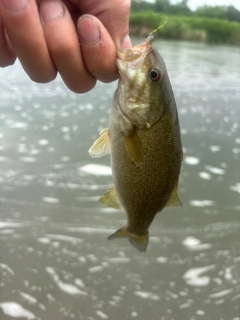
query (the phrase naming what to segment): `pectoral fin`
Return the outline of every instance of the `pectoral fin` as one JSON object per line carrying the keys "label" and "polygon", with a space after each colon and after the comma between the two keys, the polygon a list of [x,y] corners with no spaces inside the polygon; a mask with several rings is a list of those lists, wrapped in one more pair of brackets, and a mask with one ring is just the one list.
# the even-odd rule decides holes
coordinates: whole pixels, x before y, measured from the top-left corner
{"label": "pectoral fin", "polygon": [[132,134],[134,135],[126,136],[124,136],[124,144],[127,152],[132,161],[138,166],[142,159],[142,151],[140,139],[136,133]]}
{"label": "pectoral fin", "polygon": [[146,250],[148,243],[148,231],[146,234],[142,235],[138,235],[131,233],[127,230],[127,227],[123,227],[108,237],[108,240],[110,240],[118,238],[128,238],[131,244],[138,250],[142,252],[146,251]]}
{"label": "pectoral fin", "polygon": [[92,158],[98,158],[110,153],[110,138],[108,130],[108,128],[104,128],[100,133],[100,137],[94,142],[92,146],[89,150],[89,153]]}
{"label": "pectoral fin", "polygon": [[182,206],[182,203],[179,198],[177,192],[177,186],[176,186],[173,191],[166,205],[166,207],[169,207]]}
{"label": "pectoral fin", "polygon": [[112,208],[118,209],[122,209],[122,206],[118,197],[116,191],[114,187],[112,187],[106,194],[101,197],[99,201],[107,206],[114,207]]}

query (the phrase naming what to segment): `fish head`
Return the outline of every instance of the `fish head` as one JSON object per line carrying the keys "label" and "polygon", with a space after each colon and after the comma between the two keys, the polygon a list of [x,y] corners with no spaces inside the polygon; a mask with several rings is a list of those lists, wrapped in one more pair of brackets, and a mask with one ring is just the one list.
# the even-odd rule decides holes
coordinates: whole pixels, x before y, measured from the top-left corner
{"label": "fish head", "polygon": [[166,68],[162,58],[153,44],[154,38],[151,34],[143,43],[127,49],[117,52],[117,60],[116,62],[120,77],[119,85],[120,91],[119,99],[121,108],[124,113],[134,125],[148,128],[158,121],[163,111],[163,106],[160,102],[164,99],[164,79],[166,74]]}

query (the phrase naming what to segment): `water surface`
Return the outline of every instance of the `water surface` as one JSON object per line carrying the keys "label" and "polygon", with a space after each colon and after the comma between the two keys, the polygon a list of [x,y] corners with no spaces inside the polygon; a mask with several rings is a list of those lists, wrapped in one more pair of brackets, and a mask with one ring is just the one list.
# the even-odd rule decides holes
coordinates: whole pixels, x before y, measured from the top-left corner
{"label": "water surface", "polygon": [[107,127],[111,100],[116,84],[99,84],[89,94],[77,95],[66,89],[60,78],[49,84],[41,85],[30,82],[18,63],[9,68],[0,70],[0,277],[0,320],[14,319],[59,320],[68,319],[93,320],[97,319],[124,320],[132,319],[173,320],[240,320],[240,105],[240,48],[221,46],[211,46],[197,43],[157,41],[156,43],[166,62],[178,106],[184,150],[184,161],[179,184],[179,194],[184,206],[179,208],[168,208],[156,217],[150,229],[150,242],[146,253],[139,253],[125,240],[107,241],[107,236],[126,223],[125,212],[103,207],[97,200],[112,184],[109,156],[98,159],[90,159],[88,150],[100,130]]}

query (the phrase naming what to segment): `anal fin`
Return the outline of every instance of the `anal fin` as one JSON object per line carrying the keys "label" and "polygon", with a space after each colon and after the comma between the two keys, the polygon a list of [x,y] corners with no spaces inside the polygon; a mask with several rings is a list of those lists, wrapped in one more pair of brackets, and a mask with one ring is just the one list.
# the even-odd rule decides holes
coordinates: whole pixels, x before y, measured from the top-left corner
{"label": "anal fin", "polygon": [[107,193],[102,196],[99,201],[104,204],[108,206],[112,207],[116,209],[122,209],[122,206],[116,192],[115,187],[112,187],[111,189],[107,191]]}
{"label": "anal fin", "polygon": [[182,206],[182,203],[179,198],[177,192],[177,185],[176,185],[166,205],[166,207],[169,207]]}

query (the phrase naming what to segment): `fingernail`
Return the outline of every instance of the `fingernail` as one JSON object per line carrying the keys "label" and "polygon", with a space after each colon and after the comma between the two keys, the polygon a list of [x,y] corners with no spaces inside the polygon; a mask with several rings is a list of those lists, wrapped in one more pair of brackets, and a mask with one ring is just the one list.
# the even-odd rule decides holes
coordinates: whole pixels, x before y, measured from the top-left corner
{"label": "fingernail", "polygon": [[90,16],[85,15],[81,17],[78,22],[78,26],[79,38],[80,42],[82,42],[86,44],[94,44],[100,39],[101,33],[100,35],[100,30],[98,26],[93,20]]}
{"label": "fingernail", "polygon": [[49,22],[47,21],[54,20],[60,18],[64,16],[64,8],[61,2],[57,0],[49,0],[51,1],[46,1],[42,2],[41,7],[41,15],[44,22]]}
{"label": "fingernail", "polygon": [[27,5],[28,1],[29,0],[4,0],[2,1],[6,8],[8,10],[12,12],[17,12],[22,10]]}
{"label": "fingernail", "polygon": [[132,46],[131,41],[129,36],[128,34],[122,39],[121,44],[121,50],[125,50],[125,49],[133,47]]}

